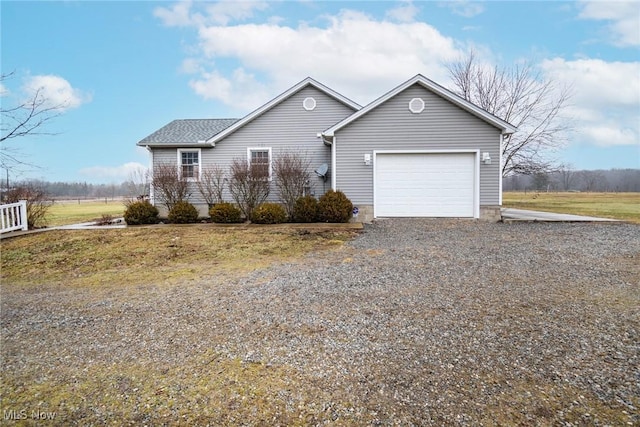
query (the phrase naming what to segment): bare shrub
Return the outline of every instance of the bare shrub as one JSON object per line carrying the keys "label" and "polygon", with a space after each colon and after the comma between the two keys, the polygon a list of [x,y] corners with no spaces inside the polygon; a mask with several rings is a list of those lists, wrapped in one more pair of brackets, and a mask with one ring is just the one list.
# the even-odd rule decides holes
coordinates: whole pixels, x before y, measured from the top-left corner
{"label": "bare shrub", "polygon": [[225,176],[225,170],[219,165],[215,164],[202,169],[201,174],[201,179],[196,184],[199,191],[202,196],[207,203],[210,208],[215,204],[222,203],[223,201],[224,182]]}
{"label": "bare shrub", "polygon": [[130,198],[135,198],[139,200],[143,200],[149,196],[150,184],[149,180],[150,174],[146,168],[140,167],[133,170],[129,173],[129,179],[122,184],[123,187]]}
{"label": "bare shrub", "polygon": [[27,220],[29,229],[42,227],[46,225],[46,216],[49,209],[54,203],[47,195],[43,188],[37,186],[32,184],[27,184],[17,187],[10,190],[5,194],[6,203],[15,203],[21,200],[27,200]]}
{"label": "bare shrub", "polygon": [[245,158],[235,158],[230,165],[229,182],[229,190],[234,200],[245,217],[250,219],[255,208],[266,200],[270,193],[269,172],[268,164],[258,164],[250,165]]}
{"label": "bare shrub", "polygon": [[114,220],[113,216],[109,214],[103,214],[100,219],[96,220],[96,225],[100,226],[104,226],[113,224]]}
{"label": "bare shrub", "polygon": [[151,184],[155,192],[156,197],[160,199],[169,212],[177,202],[187,201],[190,195],[188,182],[186,178],[183,178],[175,164],[167,163],[154,166],[153,175],[151,179]]}
{"label": "bare shrub", "polygon": [[300,198],[304,196],[305,187],[309,185],[311,178],[309,170],[310,166],[310,162],[306,156],[296,153],[290,152],[286,152],[274,159],[274,174],[279,194],[279,198],[285,209],[289,218],[293,219],[296,201]]}

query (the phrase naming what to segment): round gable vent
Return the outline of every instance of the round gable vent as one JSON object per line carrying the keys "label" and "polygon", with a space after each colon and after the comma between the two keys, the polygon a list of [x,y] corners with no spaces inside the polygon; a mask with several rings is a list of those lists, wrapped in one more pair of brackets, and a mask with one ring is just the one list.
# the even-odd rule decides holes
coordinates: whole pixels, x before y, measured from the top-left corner
{"label": "round gable vent", "polygon": [[312,97],[308,97],[304,99],[303,104],[304,109],[308,111],[314,110],[316,106],[316,100]]}
{"label": "round gable vent", "polygon": [[416,114],[421,113],[424,109],[425,105],[424,101],[420,98],[413,98],[409,103],[409,109],[412,113]]}

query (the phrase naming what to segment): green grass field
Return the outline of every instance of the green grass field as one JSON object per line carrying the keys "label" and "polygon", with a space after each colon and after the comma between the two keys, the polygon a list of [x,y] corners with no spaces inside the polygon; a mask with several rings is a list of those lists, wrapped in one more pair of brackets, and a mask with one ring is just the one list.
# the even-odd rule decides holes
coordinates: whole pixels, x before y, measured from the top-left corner
{"label": "green grass field", "polygon": [[636,223],[640,223],[640,193],[596,193],[586,192],[582,193],[566,192],[503,192],[503,207],[582,215],[619,219]]}
{"label": "green grass field", "polygon": [[47,226],[57,226],[88,222],[100,219],[104,215],[110,215],[115,218],[123,215],[125,208],[122,199],[100,199],[102,200],[80,201],[74,200],[56,201],[50,208],[47,214]]}

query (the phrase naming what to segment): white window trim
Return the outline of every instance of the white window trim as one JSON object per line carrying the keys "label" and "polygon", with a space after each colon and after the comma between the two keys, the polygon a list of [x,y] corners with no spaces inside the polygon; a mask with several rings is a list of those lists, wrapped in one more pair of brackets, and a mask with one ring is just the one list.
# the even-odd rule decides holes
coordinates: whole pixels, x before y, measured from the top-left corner
{"label": "white window trim", "polygon": [[248,147],[247,150],[247,157],[248,165],[251,166],[251,155],[252,151],[266,151],[268,152],[269,162],[268,169],[269,167],[269,176],[268,180],[271,181],[272,179],[272,165],[273,161],[272,154],[272,148],[270,147]]}
{"label": "white window trim", "polygon": [[177,158],[178,172],[181,177],[182,175],[182,153],[191,152],[198,152],[198,178],[187,177],[187,181],[194,182],[201,180],[202,166],[202,156],[200,148],[193,148],[189,149],[177,149]]}

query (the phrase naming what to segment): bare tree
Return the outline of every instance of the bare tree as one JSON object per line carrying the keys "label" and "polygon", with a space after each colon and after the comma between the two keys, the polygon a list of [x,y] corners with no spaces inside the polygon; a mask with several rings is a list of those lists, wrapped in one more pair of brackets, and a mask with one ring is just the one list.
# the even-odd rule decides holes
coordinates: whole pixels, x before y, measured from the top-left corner
{"label": "bare tree", "polygon": [[602,185],[603,182],[606,182],[606,178],[604,176],[603,171],[597,170],[584,170],[580,172],[580,177],[582,181],[582,190],[589,192],[597,191],[599,188],[606,187],[606,185]]}
{"label": "bare tree", "polygon": [[190,195],[188,182],[186,178],[182,177],[176,165],[171,163],[163,163],[155,166],[151,180],[151,184],[157,197],[162,200],[162,204],[170,211],[173,206],[179,202],[186,201]]}
{"label": "bare tree", "polygon": [[502,146],[502,177],[512,173],[531,174],[538,172],[547,172],[553,167],[553,162],[545,158],[545,154],[562,145],[566,140],[570,125],[566,118],[561,116],[570,98],[571,92],[570,88],[561,86],[556,82],[544,79],[540,72],[531,63],[517,64],[511,68],[487,67],[481,65],[472,50],[463,60],[448,65],[448,70],[453,82],[453,92],[499,118],[517,127],[519,131],[509,137],[504,138]]}
{"label": "bare tree", "polygon": [[[7,181],[10,170],[20,166],[35,167],[32,163],[27,162],[18,147],[12,146],[8,143],[14,139],[32,135],[56,135],[45,130],[45,125],[50,121],[60,115],[68,104],[64,103],[51,105],[49,101],[43,94],[43,89],[39,88],[28,99],[17,105],[7,107],[4,102],[0,106],[0,166],[7,171]],[[14,73],[0,74],[0,83],[12,77]]]}
{"label": "bare tree", "polygon": [[269,195],[270,191],[269,173],[268,164],[256,164],[250,165],[245,158],[235,158],[230,165],[229,190],[234,200],[238,205],[243,214],[247,219],[251,219],[253,211],[256,207],[265,201]]}
{"label": "bare tree", "polygon": [[557,176],[560,186],[563,191],[567,191],[572,189],[576,176],[576,174],[571,165],[563,164],[558,167],[557,172]]}
{"label": "bare tree", "polygon": [[225,183],[225,170],[220,165],[214,164],[213,165],[203,168],[201,172],[201,178],[196,184],[200,193],[209,206],[210,208],[215,204],[223,202],[223,195]]}
{"label": "bare tree", "polygon": [[142,167],[140,167],[133,170],[129,173],[129,180],[123,183],[122,186],[125,187],[129,197],[134,197],[139,200],[148,198],[150,186],[149,177],[150,175],[147,169]]}
{"label": "bare tree", "polygon": [[296,200],[305,195],[305,188],[308,187],[311,180],[310,169],[310,162],[306,156],[293,152],[285,152],[278,156],[274,161],[274,173],[280,199],[284,206],[289,218],[293,218]]}

